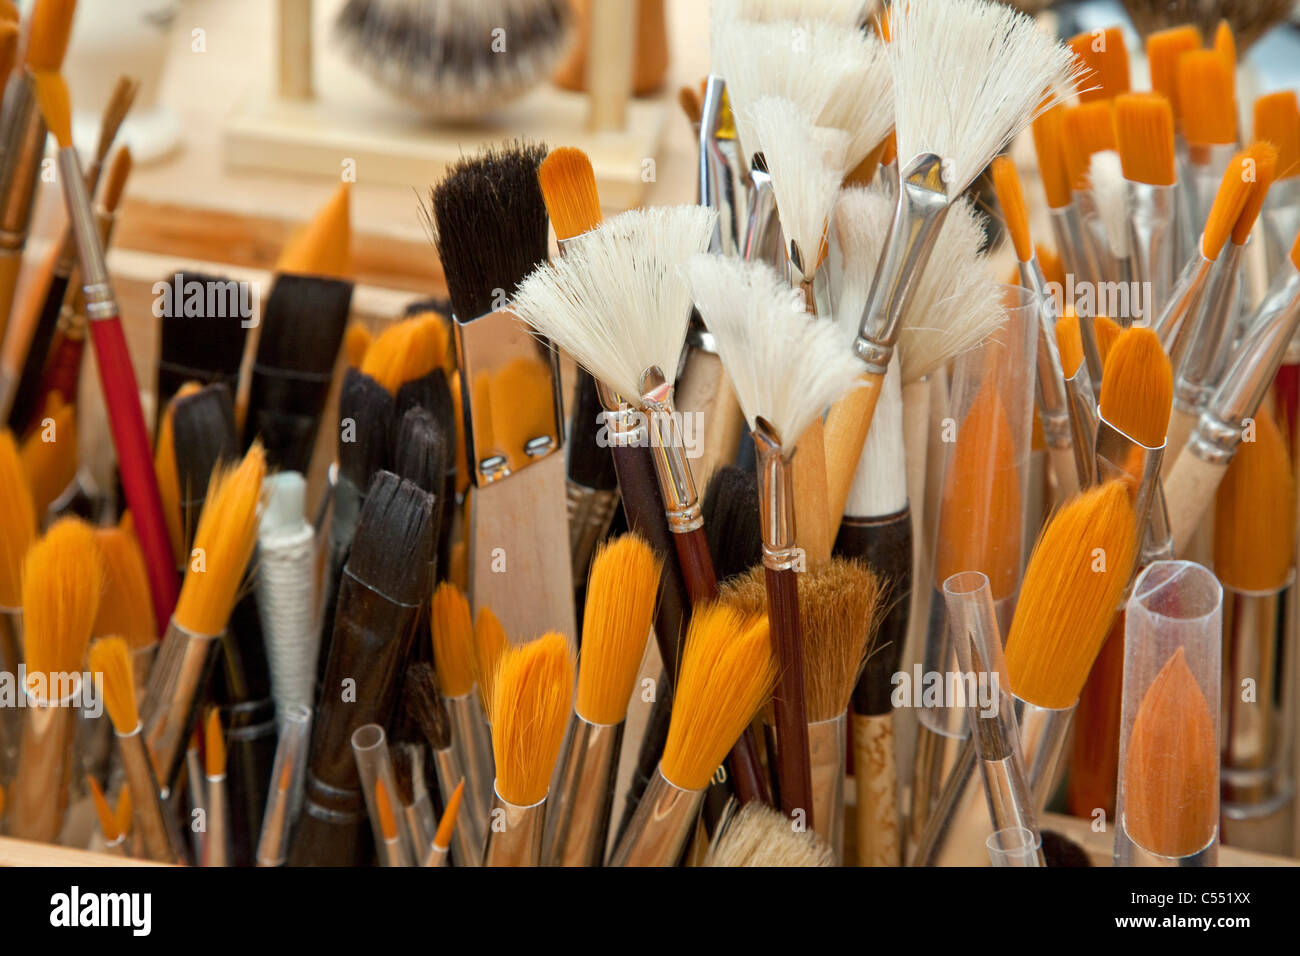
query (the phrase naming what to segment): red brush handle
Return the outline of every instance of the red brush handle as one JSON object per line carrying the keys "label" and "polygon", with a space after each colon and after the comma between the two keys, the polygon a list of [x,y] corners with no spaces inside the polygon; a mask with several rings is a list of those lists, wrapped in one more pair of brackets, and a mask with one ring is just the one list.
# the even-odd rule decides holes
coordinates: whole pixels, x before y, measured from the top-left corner
{"label": "red brush handle", "polygon": [[151,448],[139,399],[137,383],[119,317],[115,316],[89,321],[101,384],[118,459],[121,478],[147,568],[156,621],[161,632],[166,628],[177,599],[179,587],[152,460]]}

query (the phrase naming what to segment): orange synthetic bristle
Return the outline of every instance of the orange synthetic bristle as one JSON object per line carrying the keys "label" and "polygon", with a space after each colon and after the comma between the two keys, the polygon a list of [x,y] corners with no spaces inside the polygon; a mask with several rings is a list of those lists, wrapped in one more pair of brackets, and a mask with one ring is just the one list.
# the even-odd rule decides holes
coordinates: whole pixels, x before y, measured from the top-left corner
{"label": "orange synthetic bristle", "polygon": [[1300,271],[1300,233],[1297,233],[1297,237],[1293,242],[1290,252],[1289,257],[1294,268]]}
{"label": "orange synthetic bristle", "polygon": [[12,435],[7,429],[0,429],[0,528],[4,529],[0,537],[0,608],[14,609],[21,605],[21,573],[23,560],[37,537],[37,513],[20,454]]}
{"label": "orange synthetic bristle", "polygon": [[1276,179],[1288,179],[1300,175],[1300,104],[1294,91],[1287,90],[1259,97],[1254,103],[1254,140],[1267,141],[1275,147],[1278,153]]}
{"label": "orange synthetic bristle", "polygon": [[1058,288],[1063,290],[1066,284],[1065,270],[1060,256],[1055,250],[1038,242],[1035,246],[1036,254],[1045,277],[1049,285],[1054,285]]}
{"label": "orange synthetic bristle", "polygon": [[1021,503],[1015,444],[1010,420],[992,375],[982,384],[958,429],[944,481],[940,521],[941,532],[936,559],[936,580],[942,581],[953,574],[976,570],[988,576],[995,601],[1014,595],[1019,576],[1021,556]]}
{"label": "orange synthetic bristle", "polygon": [[1149,448],[1164,445],[1173,399],[1173,377],[1171,365],[1155,332],[1149,328],[1135,326],[1121,332],[1110,351],[1105,363],[1100,391],[1100,414],[1109,423]]}
{"label": "orange synthetic bristle", "polygon": [[174,409],[178,401],[201,390],[202,386],[197,382],[191,381],[183,384],[169,401],[159,422],[154,454],[154,468],[163,509],[164,517],[172,547],[172,554],[179,558],[185,554],[185,529],[183,523],[179,474],[175,455],[174,436]]}
{"label": "orange synthetic bristle", "polygon": [[1146,44],[1152,90],[1163,95],[1170,101],[1176,124],[1182,126],[1182,111],[1178,93],[1178,60],[1184,54],[1201,48],[1201,35],[1195,26],[1182,26],[1150,34],[1147,39]]}
{"label": "orange synthetic bristle", "polygon": [[885,145],[880,157],[880,164],[885,167],[897,161],[897,136],[896,131],[891,130],[890,134],[886,138]]}
{"label": "orange synthetic bristle", "polygon": [[368,328],[359,322],[353,321],[346,327],[344,338],[344,350],[349,366],[360,369],[367,351],[372,341],[372,336]]}
{"label": "orange synthetic bristle", "polygon": [[434,846],[444,850],[450,847],[451,840],[456,824],[462,799],[464,787],[464,781],[462,777],[448,799],[442,816],[439,821],[433,841]]}
{"label": "orange synthetic bristle", "polygon": [[1213,50],[1222,56],[1229,65],[1234,72],[1237,64],[1237,50],[1236,41],[1230,25],[1226,20],[1221,20],[1217,26],[1213,41]]}
{"label": "orange synthetic bristle", "polygon": [[218,708],[210,707],[205,724],[204,748],[205,762],[205,775],[210,778],[218,778],[224,776],[226,772],[227,755],[225,741]]}
{"label": "orange synthetic bristle", "polygon": [[1266,144],[1254,144],[1246,150],[1236,153],[1226,166],[1213,204],[1208,215],[1201,237],[1201,252],[1207,259],[1215,260],[1230,236],[1255,186],[1258,157],[1271,148]]}
{"label": "orange synthetic bristle", "polygon": [[51,504],[72,484],[77,472],[78,444],[75,407],[68,403],[46,412],[46,417],[23,441],[20,453],[23,469],[38,517],[45,515]]}
{"label": "orange synthetic bristle", "polygon": [[61,68],[69,42],[77,0],[37,0],[29,22],[25,62],[31,72],[46,71],[56,71]]}
{"label": "orange synthetic bristle", "polygon": [[1117,145],[1125,178],[1133,182],[1164,186],[1174,185],[1176,178],[1174,126],[1172,107],[1163,95],[1155,93],[1132,93],[1120,96],[1115,101],[1115,120]]}
{"label": "orange synthetic bristle", "polygon": [[1055,331],[1064,377],[1071,378],[1081,366],[1084,359],[1078,318],[1072,311],[1057,319]]}
{"label": "orange synthetic bristle", "polygon": [[1080,81],[1079,100],[1084,103],[1109,98],[1130,91],[1129,58],[1121,26],[1113,26],[1102,30],[1094,30],[1076,35],[1068,43],[1077,58],[1087,70]]}
{"label": "orange synthetic bristle", "polygon": [[325,277],[346,278],[351,272],[350,191],[348,182],[342,182],[309,224],[286,244],[276,265],[276,272],[283,273],[308,274]]}
{"label": "orange synthetic bristle", "polygon": [[20,14],[14,0],[0,0],[0,22],[16,25],[20,19]]}
{"label": "orange synthetic bristle", "polygon": [[1206,847],[1217,827],[1218,756],[1214,723],[1206,697],[1187,664],[1185,648],[1180,646],[1156,675],[1137,709],[1127,747],[1124,780],[1124,821],[1128,837],[1147,851],[1167,857],[1185,856]]}
{"label": "orange synthetic bristle", "polygon": [[703,790],[726,754],[771,694],[779,670],[773,654],[767,617],[748,619],[735,609],[723,604],[694,609],[681,658],[669,729],[660,764],[662,775],[673,784],[687,790]]}
{"label": "orange synthetic bristle", "polygon": [[474,670],[481,703],[485,713],[490,708],[496,673],[500,657],[509,643],[504,628],[496,614],[484,604],[479,610],[475,619],[474,632]]}
{"label": "orange synthetic bristle", "polygon": [[35,97],[50,133],[54,136],[60,149],[72,147],[71,122],[71,110],[68,89],[65,81],[61,74],[55,71],[45,71],[32,73]]}
{"label": "orange synthetic bristle", "polygon": [[131,832],[132,812],[132,803],[129,787],[123,787],[118,798],[118,803],[114,812],[118,832],[124,836]]}
{"label": "orange synthetic bristle", "polygon": [[1231,69],[1221,55],[1212,50],[1194,50],[1180,57],[1177,64],[1178,92],[1184,135],[1190,145],[1215,145],[1230,144],[1236,142],[1236,120]]}
{"label": "orange synthetic bristle", "polygon": [[1042,113],[1032,124],[1032,136],[1038,161],[1040,174],[1049,207],[1053,209],[1059,209],[1071,203],[1070,180],[1065,158],[1064,127],[1065,106],[1057,105]]}
{"label": "orange synthetic bristle", "polygon": [[104,589],[92,633],[99,636],[114,634],[121,635],[133,650],[149,647],[157,642],[158,634],[151,601],[145,564],[139,545],[132,533],[120,528],[96,528],[95,541],[103,561]]}
{"label": "orange synthetic bristle", "polygon": [[551,151],[539,168],[538,177],[545,204],[557,238],[563,241],[590,231],[601,223],[602,215],[598,190],[592,165],[586,153],[574,147],[561,147]]}
{"label": "orange synthetic bristle", "polygon": [[468,601],[455,585],[443,581],[433,593],[430,621],[434,658],[438,680],[444,695],[453,698],[462,697],[474,690],[474,631]]}
{"label": "orange synthetic bristle", "polygon": [[1104,366],[1109,356],[1112,347],[1119,337],[1123,330],[1118,324],[1108,317],[1103,315],[1098,315],[1093,318],[1095,336],[1097,341],[1099,354]]}
{"label": "orange synthetic bristle", "polygon": [[139,728],[140,723],[129,650],[125,640],[117,636],[109,636],[98,639],[91,644],[88,657],[90,671],[101,679],[105,706],[115,730],[119,735],[130,735]]}
{"label": "orange synthetic bristle", "polygon": [[1006,668],[1012,691],[1023,700],[1047,708],[1065,708],[1075,703],[1107,634],[1135,564],[1138,544],[1135,515],[1126,486],[1119,480],[1087,490],[1064,505],[1049,521],[1035,548],[1025,573],[1015,614],[1006,642]]}
{"label": "orange synthetic bristle", "polygon": [[435,315],[427,314],[406,319],[388,327],[370,343],[360,367],[361,371],[375,380],[392,394],[396,394],[401,385],[423,377],[444,365],[450,333],[443,321]]}
{"label": "orange synthetic bristle", "polygon": [[113,843],[121,837],[114,814],[94,776],[88,774],[86,779],[91,795],[102,836],[107,843]]}
{"label": "orange synthetic bristle", "polygon": [[583,642],[575,708],[578,715],[590,723],[605,725],[619,724],[624,720],[653,619],[663,564],[653,549],[639,536],[629,533],[601,546],[594,557],[589,578],[582,633]]}
{"label": "orange synthetic bristle", "polygon": [[18,45],[20,30],[16,20],[0,19],[0,92],[2,92],[12,72],[18,57]]}
{"label": "orange synthetic bristle", "polygon": [[1101,100],[1066,109],[1063,120],[1064,148],[1064,159],[1070,187],[1074,192],[1088,189],[1091,156],[1098,151],[1116,149],[1116,141],[1112,102],[1108,100]]}
{"label": "orange synthetic bristle", "polygon": [[1030,234],[1028,214],[1022,187],[1014,162],[1007,156],[998,156],[991,164],[992,180],[1008,231],[1013,243],[1017,258],[1021,262],[1028,262],[1035,254]]}
{"label": "orange synthetic bristle", "polygon": [[1253,440],[1241,442],[1217,490],[1214,531],[1214,569],[1224,585],[1240,591],[1261,592],[1276,590],[1286,583],[1294,566],[1294,532],[1296,513],[1295,484],[1285,441],[1279,428],[1266,406],[1261,405],[1253,421]]}
{"label": "orange synthetic bristle", "polygon": [[265,452],[260,442],[256,440],[237,466],[220,466],[213,473],[194,539],[193,556],[188,559],[187,570],[173,617],[177,625],[193,634],[219,636],[225,629],[256,542],[259,505],[266,468]]}
{"label": "orange synthetic bristle", "polygon": [[374,796],[381,834],[385,841],[395,841],[398,837],[397,823],[391,796],[382,778],[376,779]]}
{"label": "orange synthetic bristle", "polygon": [[496,772],[496,791],[503,800],[517,806],[532,806],[545,798],[568,720],[573,692],[575,666],[574,651],[567,638],[558,633],[550,632],[529,643],[506,649],[499,663],[491,706],[492,741]]}
{"label": "orange synthetic bristle", "polygon": [[102,569],[91,526],[75,518],[65,518],[58,521],[29,550],[24,561],[22,576],[22,605],[24,613],[24,640],[28,674],[72,673],[80,671],[102,590]]}
{"label": "orange synthetic bristle", "polygon": [[1247,151],[1253,158],[1255,164],[1254,175],[1255,179],[1245,203],[1233,227],[1231,234],[1231,241],[1238,246],[1245,244],[1261,211],[1269,190],[1276,176],[1278,155],[1275,147],[1268,143],[1256,142]]}

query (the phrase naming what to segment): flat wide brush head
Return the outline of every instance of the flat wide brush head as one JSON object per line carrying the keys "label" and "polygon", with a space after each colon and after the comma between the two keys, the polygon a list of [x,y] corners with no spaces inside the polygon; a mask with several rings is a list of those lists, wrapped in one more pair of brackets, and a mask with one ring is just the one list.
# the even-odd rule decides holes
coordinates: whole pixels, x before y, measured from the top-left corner
{"label": "flat wide brush head", "polygon": [[1064,105],[1057,104],[1039,115],[1032,123],[1032,137],[1038,162],[1040,175],[1049,207],[1057,210],[1071,203],[1070,181],[1065,159]]}
{"label": "flat wide brush head", "polygon": [[575,654],[567,638],[560,634],[552,632],[520,646],[507,648],[500,660],[490,713],[497,793],[504,801],[517,806],[532,806],[545,798],[568,720],[574,686]]}
{"label": "flat wide brush head", "polygon": [[398,322],[385,329],[370,345],[360,366],[361,371],[381,384],[392,394],[396,395],[402,385],[422,378],[445,365],[450,337],[449,328],[440,317],[432,314],[421,314]]}
{"label": "flat wide brush head", "polygon": [[1113,117],[1113,104],[1108,100],[1101,100],[1066,109],[1063,120],[1065,161],[1071,189],[1077,192],[1089,188],[1089,168],[1092,155],[1100,150],[1112,150],[1117,147]]}
{"label": "flat wide brush head", "polygon": [[121,635],[132,650],[150,647],[158,641],[158,634],[148,587],[147,573],[142,553],[133,533],[125,528],[113,527],[95,529],[95,542],[103,562],[104,587],[92,633],[99,635]]}
{"label": "flat wide brush head", "polygon": [[1148,447],[1159,447],[1164,444],[1173,400],[1173,376],[1170,361],[1162,348],[1155,332],[1151,328],[1134,326],[1121,333],[1111,348],[1105,362],[1100,392],[1100,414],[1109,423]]}
{"label": "flat wide brush head", "polygon": [[359,582],[381,589],[391,600],[408,605],[416,605],[424,599],[430,586],[428,571],[436,547],[436,535],[433,525],[433,498],[417,486],[387,471],[381,471],[375,474],[368,489],[345,569]]}
{"label": "flat wide brush head", "polygon": [[399,426],[392,455],[393,471],[401,477],[411,481],[436,499],[442,499],[450,443],[430,411],[416,406],[406,411]]}
{"label": "flat wide brush head", "polygon": [[192,272],[178,272],[162,280],[172,293],[162,295],[160,328],[160,352],[157,383],[161,408],[188,380],[203,384],[226,382],[235,388],[245,347],[247,331],[237,314],[218,308],[218,300],[213,296],[209,309],[209,290],[235,288],[234,281],[211,275]]}
{"label": "flat wide brush head", "polygon": [[173,442],[183,513],[188,517],[192,506],[205,500],[211,474],[218,465],[238,458],[238,449],[233,401],[229,388],[223,383],[209,385],[192,394],[176,399],[173,410]]}
{"label": "flat wide brush head", "polygon": [[1293,571],[1295,554],[1293,530],[1296,516],[1295,484],[1285,441],[1272,415],[1265,406],[1261,406],[1253,420],[1253,440],[1241,442],[1217,490],[1214,532],[1214,568],[1224,585],[1244,592],[1263,592],[1275,590],[1285,585]]}
{"label": "flat wide brush head", "polygon": [[1300,174],[1300,108],[1295,91],[1285,90],[1259,97],[1254,103],[1254,140],[1270,142],[1278,151],[1277,179],[1289,179]]}
{"label": "flat wide brush head", "polygon": [[433,666],[424,661],[417,661],[410,664],[404,677],[402,698],[404,709],[433,751],[440,751],[449,748],[452,742],[452,732],[449,714],[441,695]]}
{"label": "flat wide brush head", "polygon": [[25,660],[28,673],[47,675],[80,672],[102,591],[103,578],[101,562],[91,526],[77,519],[65,518],[56,522],[28,552],[24,561],[22,579]]}
{"label": "flat wide brush head", "polygon": [[652,548],[639,536],[629,533],[601,546],[594,557],[589,577],[583,623],[583,642],[575,708],[578,715],[590,723],[608,725],[621,723],[626,716],[629,701],[653,620],[663,564]]}
{"label": "flat wide brush head", "polygon": [[0,536],[0,608],[13,609],[21,606],[21,571],[24,558],[35,540],[37,532],[36,510],[17,446],[11,432],[7,429],[0,429],[0,527],[5,530]]}
{"label": "flat wide brush head", "polygon": [[703,865],[711,867],[832,867],[836,865],[833,849],[811,831],[796,831],[783,813],[756,800],[732,809],[721,823]]}
{"label": "flat wide brush head", "polygon": [[130,735],[139,728],[140,723],[129,650],[126,640],[117,636],[106,636],[95,641],[89,647],[88,662],[91,673],[97,675],[102,682],[105,708],[116,732],[121,735]]}
{"label": "flat wide brush head", "polygon": [[1193,50],[1179,57],[1177,65],[1178,99],[1181,111],[1183,132],[1190,145],[1214,145],[1231,144],[1236,141],[1236,121],[1232,67],[1222,55],[1213,50]]}
{"label": "flat wide brush head", "polygon": [[474,688],[474,649],[473,624],[468,601],[455,585],[443,581],[433,593],[430,621],[434,658],[439,683],[447,696],[453,698],[463,697]]}
{"label": "flat wide brush head", "polygon": [[1167,98],[1157,93],[1128,93],[1115,99],[1115,118],[1116,141],[1125,178],[1133,182],[1162,186],[1172,186],[1176,180],[1174,122],[1172,109]]}
{"label": "flat wide brush head", "polygon": [[1079,100],[1085,102],[1113,98],[1120,94],[1128,92],[1130,87],[1129,58],[1122,27],[1112,26],[1079,34],[1070,39],[1069,46],[1086,71],[1079,82]]}
{"label": "flat wide brush head", "polygon": [[1048,708],[1064,708],[1075,704],[1106,636],[1137,559],[1138,539],[1135,516],[1127,488],[1122,481],[1113,481],[1086,491],[1065,504],[1048,522],[1027,565],[1013,622],[1006,641],[1006,667],[1012,693],[1029,703]]}
{"label": "flat wide brush head", "polygon": [[558,239],[564,241],[589,231],[599,225],[603,218],[594,171],[586,153],[574,147],[561,147],[551,151],[539,168],[539,182],[548,214]]}
{"label": "flat wide brush head", "polygon": [[542,265],[522,283],[511,307],[520,318],[571,355],[597,379],[629,399],[639,396],[642,372],[655,365],[670,379],[675,376],[690,317],[690,294],[676,267],[707,248],[717,214],[701,206],[668,206],[633,210],[607,220],[598,228],[569,241],[563,257]]}
{"label": "flat wide brush head", "polygon": [[357,489],[367,489],[374,474],[386,464],[395,408],[392,395],[380,384],[357,369],[351,367],[345,374],[340,394],[339,407],[340,440],[338,444],[338,457],[341,474],[352,482]]}

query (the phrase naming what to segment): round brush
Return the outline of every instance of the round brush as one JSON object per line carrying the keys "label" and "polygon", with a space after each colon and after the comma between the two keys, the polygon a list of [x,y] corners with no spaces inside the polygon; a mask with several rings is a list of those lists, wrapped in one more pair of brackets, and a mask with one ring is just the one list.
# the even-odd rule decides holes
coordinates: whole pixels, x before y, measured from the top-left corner
{"label": "round brush", "polygon": [[207,829],[203,839],[202,866],[226,866],[230,864],[229,810],[226,789],[226,747],[218,708],[209,708],[208,716],[204,723],[205,784]]}
{"label": "round brush", "polygon": [[123,857],[127,855],[126,834],[119,829],[113,810],[109,805],[96,779],[92,776],[88,776],[86,782],[92,798],[99,827],[98,832],[90,847],[92,851]]}
{"label": "round brush", "polygon": [[442,816],[439,821],[429,853],[425,857],[421,865],[428,867],[442,867],[448,864],[453,836],[456,829],[463,792],[464,783],[463,779],[458,782],[448,799]]}

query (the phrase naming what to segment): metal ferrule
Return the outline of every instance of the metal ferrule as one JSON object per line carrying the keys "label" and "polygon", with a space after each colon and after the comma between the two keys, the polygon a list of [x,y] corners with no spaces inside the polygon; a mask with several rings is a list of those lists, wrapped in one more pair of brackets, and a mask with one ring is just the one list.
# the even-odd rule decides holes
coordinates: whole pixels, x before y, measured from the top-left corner
{"label": "metal ferrule", "polygon": [[796,543],[796,536],[792,456],[786,457],[779,437],[770,424],[760,417],[752,431],[755,443],[758,462],[758,483],[760,518],[763,537],[763,566],[772,570],[797,570],[800,564],[800,555]]}
{"label": "metal ferrule", "polygon": [[1072,377],[1066,380],[1066,392],[1069,402],[1070,425],[1077,472],[1080,489],[1087,489],[1095,483],[1095,457],[1093,451],[1099,426],[1095,393],[1085,364],[1081,364]]}
{"label": "metal ferrule", "polygon": [[1146,446],[1109,422],[1098,412],[1098,424],[1095,447],[1097,478],[1099,483],[1118,477],[1126,480],[1130,485],[1138,528],[1145,527],[1155,489],[1159,487],[1160,471],[1165,447],[1164,443],[1157,447]]}
{"label": "metal ferrule", "polygon": [[75,732],[76,706],[80,691],[80,677],[75,688],[66,698],[55,702],[37,700],[24,686],[26,712],[23,724],[17,769],[7,794],[8,836],[51,844],[56,841],[63,823],[68,797],[68,779],[71,766],[71,747]]}
{"label": "metal ferrule", "polygon": [[605,413],[605,422],[613,445],[619,447],[646,447],[649,442],[649,428],[646,416],[620,395],[596,379],[597,394]]}
{"label": "metal ferrule", "polygon": [[1127,188],[1130,215],[1132,258],[1134,266],[1133,279],[1140,284],[1150,284],[1149,307],[1153,317],[1165,305],[1173,278],[1176,238],[1176,187],[1129,182]]}
{"label": "metal ferrule", "polygon": [[1265,258],[1268,276],[1270,280],[1283,268],[1300,227],[1300,177],[1293,177],[1274,181],[1270,188],[1260,215],[1264,238]]}
{"label": "metal ferrule", "polygon": [[867,365],[866,373],[884,376],[893,351],[903,313],[932,251],[943,220],[952,202],[943,175],[944,160],[936,154],[924,153],[914,158],[900,172],[900,188],[893,221],[885,242],[853,347],[855,352]]}
{"label": "metal ferrule", "polygon": [[483,855],[483,865],[489,867],[516,867],[540,865],[544,821],[547,803],[546,797],[531,806],[519,806],[505,801],[496,791],[494,785],[489,824]]}
{"label": "metal ferrule", "polygon": [[1056,309],[1054,300],[1047,288],[1046,279],[1035,256],[1028,262],[1018,262],[1020,284],[1037,297],[1039,331],[1036,340],[1036,361],[1035,392],[1045,440],[1049,447],[1062,449],[1071,447],[1071,428],[1068,402],[1059,352],[1055,336]]}
{"label": "metal ferrule", "polygon": [[[1068,275],[1084,276],[1091,280],[1100,272],[1092,245],[1087,236],[1080,211],[1076,204],[1070,203],[1058,209],[1050,209],[1050,219],[1055,237]],[[1101,359],[1093,324],[1080,318],[1079,327],[1085,362],[1094,392],[1099,388],[1101,377]],[[1063,302],[1064,307],[1073,308],[1074,302]]]}
{"label": "metal ferrule", "polygon": [[750,174],[751,186],[748,197],[746,221],[741,256],[746,262],[765,262],[775,267],[784,261],[784,241],[776,204],[771,176],[767,169],[763,154],[757,152],[754,156]]}
{"label": "metal ferrule", "polygon": [[58,166],[69,219],[69,227],[75,240],[87,317],[92,320],[111,317],[118,314],[96,218],[86,188],[77,153],[72,147],[58,151]]}
{"label": "metal ferrule", "polygon": [[[123,771],[132,799],[132,815],[134,830],[139,834],[147,858],[157,862],[174,862],[181,858],[178,836],[165,815],[158,782],[141,730],[138,726],[131,734],[117,736]],[[217,798],[209,789],[206,813],[209,839],[216,835],[216,818],[212,812],[218,807]]]}
{"label": "metal ferrule", "polygon": [[1225,368],[1230,353],[1234,333],[1242,247],[1230,241],[1213,265],[1199,301],[1190,340],[1181,364],[1176,370],[1174,400],[1176,408],[1189,414],[1195,414],[1208,400]]}
{"label": "metal ferrule", "polygon": [[1130,591],[1139,569],[1157,560],[1171,560],[1175,558],[1172,528],[1169,519],[1166,501],[1161,483],[1156,480],[1151,496],[1139,561],[1123,597],[1121,605],[1127,602]]}
{"label": "metal ferrule", "polygon": [[1115,281],[1117,277],[1116,261],[1111,252],[1106,230],[1096,203],[1095,196],[1091,189],[1073,190],[1073,207],[1077,209],[1083,225],[1083,235],[1091,253],[1091,261],[1096,264],[1096,271],[1086,277],[1095,282]]}
{"label": "metal ferrule", "polygon": [[718,215],[709,252],[730,256],[737,253],[737,207],[735,191],[735,174],[730,159],[720,147],[718,137],[724,109],[725,82],[722,77],[710,74],[707,78],[701,113],[698,147],[698,168],[700,203],[716,211]]}
{"label": "metal ferrule", "polygon": [[5,97],[9,122],[6,131],[8,139],[0,165],[0,251],[18,253],[22,249],[28,230],[47,133],[42,113],[35,102],[31,76],[23,70],[10,82],[14,90]]}
{"label": "metal ferrule", "polygon": [[[220,642],[216,636],[194,634],[182,628],[172,619],[164,636],[163,651],[156,663],[155,672],[150,678],[150,694],[143,717],[144,735],[154,755],[159,772],[159,781],[165,798],[178,776],[190,735],[201,701],[202,693],[217,658]],[[173,641],[177,650],[173,656],[166,653]],[[157,673],[162,664],[167,668],[166,673]]]}
{"label": "metal ferrule", "polygon": [[1216,826],[1214,834],[1207,845],[1197,852],[1180,857],[1168,857],[1148,851],[1133,841],[1129,836],[1123,819],[1121,819],[1117,830],[1115,852],[1115,865],[1129,867],[1170,868],[1183,868],[1216,867],[1218,863],[1219,828]]}
{"label": "metal ferrule", "polygon": [[591,723],[575,713],[570,721],[559,764],[559,773],[551,788],[542,860],[546,866],[598,867],[603,861],[615,779],[624,724],[604,725]]}
{"label": "metal ferrule", "polygon": [[462,801],[462,817],[468,811],[481,825],[480,833],[485,833],[488,821],[487,808],[490,802],[495,775],[489,730],[474,689],[460,697],[445,697],[452,728],[453,747],[465,779],[465,790]]}
{"label": "metal ferrule", "polygon": [[1152,326],[1175,366],[1186,346],[1192,323],[1189,319],[1199,299],[1203,286],[1213,263],[1198,251],[1187,263],[1178,277],[1160,314]]}
{"label": "metal ferrule", "polygon": [[608,529],[620,501],[617,489],[598,490],[569,481],[566,486],[566,499],[570,538],[569,542],[573,577],[575,581],[581,581],[586,574],[596,548]]}
{"label": "metal ferrule", "polygon": [[675,865],[693,830],[706,792],[679,788],[664,777],[661,768],[656,768],[619,843],[607,863],[614,867],[667,867]]}
{"label": "metal ferrule", "polygon": [[1033,812],[1042,812],[1059,782],[1061,767],[1061,757],[1065,749],[1071,724],[1077,704],[1066,708],[1054,709],[1041,707],[1013,696],[1017,714],[1021,745]]}
{"label": "metal ferrule", "polygon": [[[455,854],[456,866],[479,866],[485,835],[485,828],[482,817],[478,816],[472,802],[462,798],[462,803],[452,837],[452,850]],[[432,751],[434,765],[444,805],[464,775],[453,747],[443,749]]]}
{"label": "metal ferrule", "polygon": [[807,724],[811,771],[813,803],[812,819],[814,832],[833,848],[837,865],[842,865],[844,850],[844,784],[847,738],[847,714],[835,718]]}
{"label": "metal ferrule", "polygon": [[690,532],[703,527],[702,507],[685,453],[685,445],[673,403],[673,385],[665,380],[663,373],[657,366],[652,366],[641,375],[641,404],[646,410],[650,432],[652,457],[664,502],[665,514],[670,532],[677,534]]}

